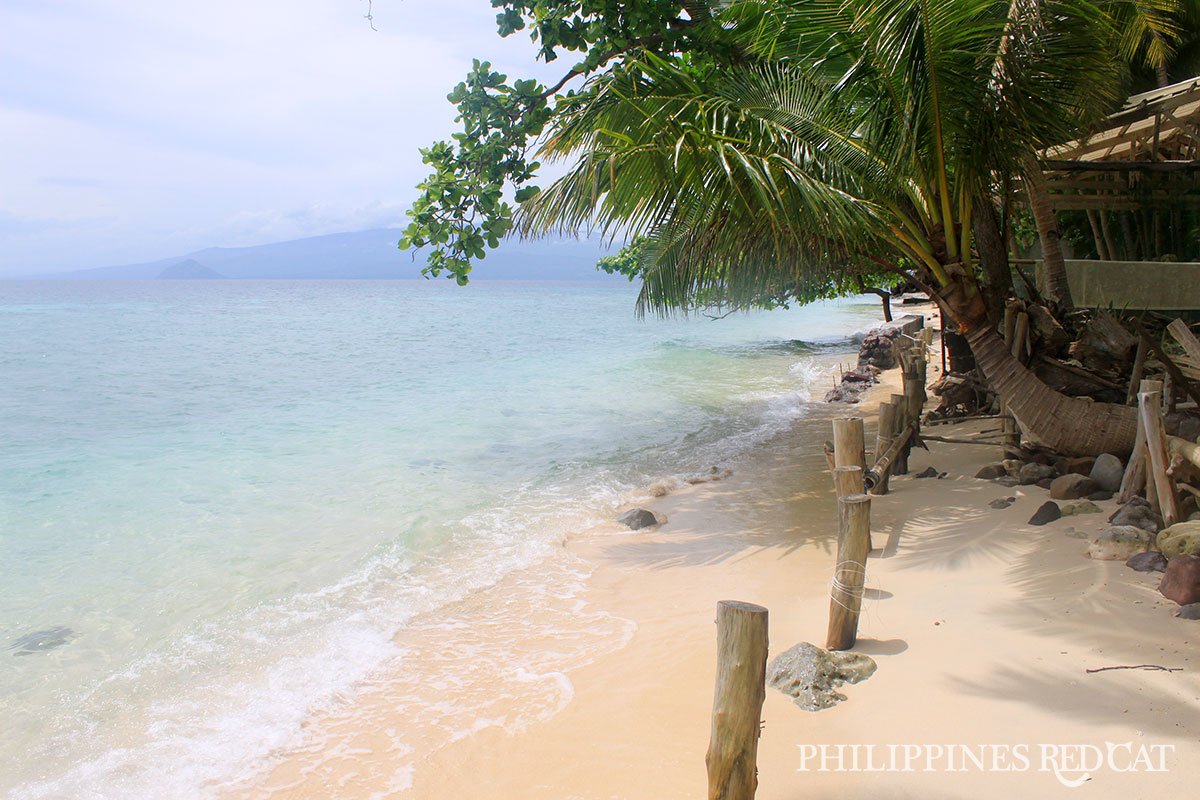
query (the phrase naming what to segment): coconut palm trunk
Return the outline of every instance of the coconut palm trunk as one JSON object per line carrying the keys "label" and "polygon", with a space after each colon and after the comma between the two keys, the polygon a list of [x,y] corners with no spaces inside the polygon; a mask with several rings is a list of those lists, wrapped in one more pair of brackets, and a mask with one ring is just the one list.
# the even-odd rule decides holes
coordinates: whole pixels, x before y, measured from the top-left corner
{"label": "coconut palm trunk", "polygon": [[1068,309],[1074,306],[1067,278],[1065,263],[1060,244],[1061,235],[1044,175],[1036,157],[1031,153],[1024,161],[1024,180],[1028,200],[1038,233],[1042,251],[1042,284],[1041,289],[1047,298]]}
{"label": "coconut palm trunk", "polygon": [[985,326],[968,333],[968,339],[978,365],[991,385],[1023,427],[1037,439],[1057,452],[1069,455],[1098,455],[1106,452],[1125,457],[1132,451],[1137,426],[1135,409],[1128,406],[1095,402],[1067,396],[1050,388],[1012,356],[1008,346],[994,329]]}
{"label": "coconut palm trunk", "polygon": [[1020,363],[982,311],[982,302],[973,301],[969,286],[957,285],[939,298],[964,329],[978,366],[993,389],[1004,402],[1026,432],[1050,448],[1065,455],[1098,455],[1106,452],[1124,457],[1132,451],[1137,428],[1136,411],[1131,407],[1070,397],[1051,388]]}

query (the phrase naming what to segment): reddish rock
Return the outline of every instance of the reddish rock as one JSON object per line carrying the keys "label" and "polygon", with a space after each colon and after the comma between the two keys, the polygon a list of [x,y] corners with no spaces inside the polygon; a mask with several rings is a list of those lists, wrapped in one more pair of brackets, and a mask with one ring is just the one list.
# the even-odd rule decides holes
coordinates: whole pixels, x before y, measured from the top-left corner
{"label": "reddish rock", "polygon": [[1166,572],[1159,586],[1160,593],[1165,597],[1181,605],[1185,605],[1200,602],[1200,557],[1189,555],[1179,555],[1169,561]]}
{"label": "reddish rock", "polygon": [[1084,498],[1099,489],[1092,480],[1083,474],[1071,473],[1054,479],[1049,488],[1051,498],[1058,500],[1068,500]]}

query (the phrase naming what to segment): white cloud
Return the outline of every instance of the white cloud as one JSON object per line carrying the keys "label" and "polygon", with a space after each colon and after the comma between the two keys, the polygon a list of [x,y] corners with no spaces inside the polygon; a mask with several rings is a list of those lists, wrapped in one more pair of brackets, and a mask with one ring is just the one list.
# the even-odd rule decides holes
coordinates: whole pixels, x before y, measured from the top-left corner
{"label": "white cloud", "polygon": [[213,0],[192,4],[71,0],[61,3],[0,6],[0,129],[5,131],[0,167],[0,272],[11,274],[156,258],[210,245],[234,245],[397,223],[424,172],[417,149],[452,131],[453,110],[444,96],[469,68],[471,56],[487,57],[517,74],[553,75],[564,67],[536,67],[526,39],[500,40],[494,33],[494,11],[485,0],[376,0],[374,32],[363,18],[367,4],[353,0]]}

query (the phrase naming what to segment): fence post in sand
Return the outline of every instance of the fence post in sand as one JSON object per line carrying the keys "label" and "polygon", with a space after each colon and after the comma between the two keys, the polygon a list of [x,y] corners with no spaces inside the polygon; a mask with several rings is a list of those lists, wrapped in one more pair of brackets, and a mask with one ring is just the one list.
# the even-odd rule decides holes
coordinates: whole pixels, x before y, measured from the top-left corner
{"label": "fence post in sand", "polygon": [[[880,403],[878,418],[878,425],[875,450],[875,457],[876,463],[882,455],[888,451],[895,435],[895,425],[897,413],[896,405],[891,402]],[[885,470],[878,484],[871,490],[874,495],[886,495],[889,490],[889,480],[890,470]]]}
{"label": "fence post in sand", "polygon": [[1153,483],[1164,525],[1169,527],[1180,520],[1180,511],[1175,487],[1168,472],[1169,457],[1161,413],[1161,392],[1141,392],[1139,396],[1139,411],[1145,434],[1146,448],[1148,456],[1148,469],[1147,484]]}
{"label": "fence post in sand", "polygon": [[864,432],[863,420],[859,417],[848,417],[833,420],[834,446],[834,455],[835,467],[850,466],[856,466],[865,471],[866,467]]}
{"label": "fence post in sand", "polygon": [[[1129,502],[1136,493],[1147,485],[1146,474],[1147,453],[1146,448],[1145,430],[1142,422],[1139,407],[1135,443],[1124,473],[1116,502],[1123,504]],[[1143,379],[1139,385],[1139,392],[1150,392],[1161,391],[1162,385],[1160,381]],[[1147,488],[1147,499],[1152,500],[1152,489]],[[1137,393],[1133,394],[1136,402]]]}
{"label": "fence post in sand", "polygon": [[[902,433],[909,421],[908,414],[909,409],[906,394],[892,394],[890,398],[892,404],[896,406],[895,425],[893,432],[893,439]],[[904,475],[908,474],[907,457],[907,450],[902,448],[894,463],[891,474]]]}
{"label": "fence post in sand", "polygon": [[717,608],[717,668],[710,739],[705,761],[707,767],[709,800],[753,800],[757,786],[756,759],[762,708],[765,698],[765,674],[768,649],[768,611],[765,607],[738,601],[720,601]]}
{"label": "fence post in sand", "polygon": [[858,495],[839,499],[839,528],[835,571],[831,595],[830,612],[826,644],[827,650],[847,650],[855,645],[865,578],[867,556],[870,548],[870,496]]}
{"label": "fence post in sand", "polygon": [[864,470],[856,465],[835,467],[833,474],[836,497],[840,498],[864,493]]}

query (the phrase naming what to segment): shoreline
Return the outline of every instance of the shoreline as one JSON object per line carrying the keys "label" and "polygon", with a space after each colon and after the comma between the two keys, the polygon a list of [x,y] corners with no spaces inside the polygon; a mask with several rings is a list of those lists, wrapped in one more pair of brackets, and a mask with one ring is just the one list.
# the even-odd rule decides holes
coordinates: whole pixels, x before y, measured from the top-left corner
{"label": "shoreline", "polygon": [[[870,557],[858,647],[877,661],[879,670],[870,680],[843,689],[849,700],[821,713],[805,712],[768,687],[759,757],[759,798],[842,797],[848,788],[887,797],[1010,797],[1018,791],[1042,797],[1069,791],[1049,772],[802,772],[802,745],[960,744],[966,746],[1143,742],[1175,745],[1166,773],[1098,772],[1086,786],[1090,796],[1125,797],[1188,789],[1198,776],[1196,638],[1186,622],[1163,615],[1155,579],[1129,570],[1120,562],[1090,562],[1084,540],[1067,535],[1071,526],[1090,533],[1107,515],[1067,518],[1038,529],[1024,523],[1046,494],[1035,486],[1010,489],[970,476],[1000,448],[937,444],[931,453],[914,450],[908,476],[894,476],[891,495],[873,499],[873,528],[884,545]],[[248,797],[328,797],[649,798],[703,796],[715,650],[713,610],[718,599],[743,599],[769,608],[771,657],[803,640],[823,645],[836,518],[832,487],[820,448],[834,416],[863,415],[873,442],[872,408],[897,385],[892,369],[854,406],[828,405],[757,447],[723,480],[686,486],[643,504],[669,520],[650,532],[595,531],[568,538],[564,548],[589,572],[579,606],[634,623],[627,641],[560,676],[560,703],[517,731],[493,724],[419,756],[413,769],[389,772],[387,764],[402,755],[377,735],[350,736],[356,747],[320,770],[305,769],[304,753],[289,755]],[[1186,668],[1176,673],[1113,671],[1091,676],[1088,667],[1156,662]],[[930,464],[949,474],[943,480],[912,477]],[[988,500],[1017,496],[1008,509],[990,510]],[[533,638],[527,645],[553,649],[555,641]]]}

